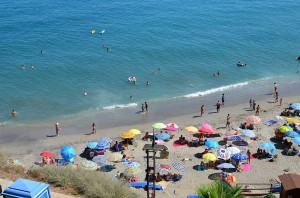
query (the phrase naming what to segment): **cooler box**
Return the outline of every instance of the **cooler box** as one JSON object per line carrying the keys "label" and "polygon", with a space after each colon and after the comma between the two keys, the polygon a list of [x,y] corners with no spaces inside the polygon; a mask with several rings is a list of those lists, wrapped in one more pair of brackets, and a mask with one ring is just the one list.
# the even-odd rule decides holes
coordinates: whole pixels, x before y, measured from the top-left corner
{"label": "cooler box", "polygon": [[50,185],[48,184],[33,181],[20,178],[4,190],[2,194],[3,196],[3,198],[51,198],[50,189]]}

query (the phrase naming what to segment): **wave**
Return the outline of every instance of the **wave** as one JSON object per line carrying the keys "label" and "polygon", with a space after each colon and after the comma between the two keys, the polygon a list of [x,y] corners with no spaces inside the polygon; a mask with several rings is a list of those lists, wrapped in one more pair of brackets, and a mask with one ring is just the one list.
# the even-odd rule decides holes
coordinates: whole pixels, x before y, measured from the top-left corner
{"label": "wave", "polygon": [[219,92],[227,90],[234,88],[235,88],[247,85],[250,83],[248,82],[242,82],[244,83],[240,83],[229,85],[216,88],[208,89],[210,90],[202,91],[198,92],[189,94],[182,96],[184,98],[190,98],[202,96],[208,95],[216,92]]}
{"label": "wave", "polygon": [[[130,103],[128,104],[121,104],[106,106],[101,109],[108,110],[120,108],[124,108],[135,107],[139,105],[136,103]],[[99,110],[99,108],[96,109]]]}

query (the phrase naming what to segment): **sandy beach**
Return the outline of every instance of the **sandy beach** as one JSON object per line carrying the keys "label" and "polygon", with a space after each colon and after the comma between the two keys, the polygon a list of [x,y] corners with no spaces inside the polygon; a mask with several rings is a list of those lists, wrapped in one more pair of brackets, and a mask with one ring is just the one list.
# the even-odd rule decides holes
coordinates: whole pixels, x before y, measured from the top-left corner
{"label": "sandy beach", "polygon": [[[97,134],[89,135],[84,135],[92,130],[91,123],[75,120],[72,125],[61,123],[62,129],[59,137],[46,137],[55,134],[54,126],[27,126],[23,127],[9,126],[1,126],[1,148],[11,153],[11,159],[21,159],[27,168],[31,168],[35,162],[41,160],[39,153],[43,151],[51,151],[59,158],[60,149],[66,145],[71,145],[78,151],[74,162],[78,162],[82,160],[79,155],[84,149],[89,141],[96,141],[101,137],[109,137],[115,140],[119,139],[119,134],[133,128],[140,129],[143,133],[135,138],[138,143],[136,147],[131,145],[124,153],[134,154],[134,160],[140,163],[140,167],[141,171],[138,176],[140,180],[144,180],[145,175],[144,170],[146,166],[145,159],[145,154],[142,148],[146,143],[152,143],[141,140],[142,135],[146,132],[152,132],[151,126],[156,122],[160,122],[167,123],[174,122],[181,128],[176,132],[168,132],[175,135],[175,138],[165,143],[169,150],[170,154],[168,159],[158,159],[159,163],[167,164],[171,166],[171,172],[183,175],[182,179],[175,183],[169,183],[165,189],[157,192],[158,197],[185,197],[190,194],[194,194],[197,186],[211,182],[208,175],[222,171],[209,169],[205,172],[198,172],[192,168],[204,159],[198,159],[194,155],[205,150],[206,146],[194,147],[183,146],[177,147],[172,146],[173,142],[182,134],[188,140],[192,138],[192,134],[185,132],[184,128],[191,125],[199,128],[202,123],[208,123],[220,133],[221,137],[211,139],[218,141],[222,140],[226,131],[226,117],[229,112],[231,116],[231,127],[236,128],[245,121],[246,116],[254,115],[255,112],[249,110],[249,104],[246,99],[251,97],[244,95],[239,98],[240,102],[232,101],[225,101],[225,106],[221,108],[220,113],[216,113],[216,108],[212,105],[216,102],[208,102],[209,98],[203,99],[200,101],[178,100],[175,107],[171,112],[157,113],[159,108],[163,112],[159,106],[151,105],[149,111],[143,114],[137,113],[140,109],[126,109],[122,111],[122,116],[127,113],[131,113],[137,119],[138,124],[119,123],[111,124],[121,119],[112,113],[108,113],[106,119],[110,119],[111,128],[99,126],[97,129]],[[269,183],[269,180],[274,179],[279,180],[277,176],[283,174],[283,170],[288,168],[289,172],[300,173],[300,169],[298,165],[300,161],[299,156],[286,156],[282,155],[282,149],[277,149],[278,158],[278,162],[271,162],[263,160],[254,159],[250,161],[254,168],[248,172],[232,173],[236,177],[237,183]],[[281,121],[271,126],[267,126],[262,123],[272,119],[287,107],[289,103],[299,102],[299,97],[290,93],[283,97],[283,103],[280,107],[278,103],[274,103],[274,96],[263,93],[260,93],[260,98],[255,101],[261,106],[260,117],[262,121],[257,132],[258,139],[247,148],[254,154],[262,142],[270,142],[270,138],[274,136],[274,129],[285,123]],[[179,160],[179,156],[190,160],[181,161],[186,168],[186,172],[179,172],[172,167],[172,163]],[[98,174],[105,174],[109,177],[118,170],[122,172],[125,168],[124,164],[118,162],[116,165],[117,169],[107,173],[98,172]],[[187,115],[184,110],[181,116],[177,113],[171,114],[178,109],[185,109],[193,108],[192,113]],[[200,104],[209,104],[206,108],[204,116],[200,118]],[[145,197],[145,191],[141,189],[134,189],[141,197]],[[217,98],[221,93],[216,93],[213,97]],[[157,116],[153,115],[154,108]],[[226,92],[229,96],[232,92]],[[164,108],[169,107],[166,103]]]}

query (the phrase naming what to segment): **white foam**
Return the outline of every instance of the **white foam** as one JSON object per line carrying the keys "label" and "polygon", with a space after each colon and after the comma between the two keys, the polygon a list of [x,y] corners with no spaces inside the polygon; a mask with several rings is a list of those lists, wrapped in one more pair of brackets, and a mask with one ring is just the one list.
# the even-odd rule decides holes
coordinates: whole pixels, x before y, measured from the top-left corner
{"label": "white foam", "polygon": [[135,107],[139,105],[136,103],[130,103],[128,104],[120,104],[107,106],[103,107],[103,109],[108,110],[119,108],[124,108]]}
{"label": "white foam", "polygon": [[228,90],[230,89],[239,87],[244,86],[249,84],[249,82],[242,82],[244,83],[240,83],[224,86],[220,87],[211,89],[204,91],[193,93],[182,96],[184,98],[190,98],[202,96],[208,95],[214,93],[223,91]]}

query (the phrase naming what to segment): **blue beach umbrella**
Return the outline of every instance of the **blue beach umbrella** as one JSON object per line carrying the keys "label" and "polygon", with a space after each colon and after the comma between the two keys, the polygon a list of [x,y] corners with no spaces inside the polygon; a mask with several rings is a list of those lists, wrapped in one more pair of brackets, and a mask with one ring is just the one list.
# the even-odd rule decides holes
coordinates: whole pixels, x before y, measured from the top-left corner
{"label": "blue beach umbrella", "polygon": [[205,142],[205,146],[209,147],[210,148],[218,148],[219,146],[218,142],[217,142],[213,140],[208,140]]}
{"label": "blue beach umbrella", "polygon": [[71,146],[64,146],[61,150],[61,155],[65,160],[69,160],[73,158],[74,158],[74,157],[76,153],[75,149]]}
{"label": "blue beach umbrella", "polygon": [[248,159],[248,155],[246,154],[247,153],[242,152],[232,155],[232,157],[231,158],[235,160],[244,160]]}
{"label": "blue beach umbrella", "polygon": [[100,140],[95,148],[95,149],[104,150],[110,147],[110,143],[109,142]]}
{"label": "blue beach umbrella", "polygon": [[296,110],[300,110],[300,103],[293,103],[291,106],[292,108]]}
{"label": "blue beach umbrella", "polygon": [[242,133],[246,136],[252,138],[256,137],[256,134],[251,130],[242,130]]}
{"label": "blue beach umbrella", "polygon": [[219,165],[216,167],[219,169],[226,169],[235,168],[232,164],[228,163],[223,163]]}
{"label": "blue beach umbrella", "polygon": [[296,137],[300,137],[300,136],[297,132],[293,131],[288,131],[290,132],[286,132],[285,135],[289,137],[295,138]]}
{"label": "blue beach umbrella", "polygon": [[273,144],[269,142],[264,142],[266,143],[263,143],[259,146],[263,149],[268,150],[276,149],[275,148],[274,144]]}
{"label": "blue beach umbrella", "polygon": [[89,142],[87,145],[88,148],[93,149],[97,146],[98,142]]}
{"label": "blue beach umbrella", "polygon": [[160,133],[155,136],[157,139],[163,140],[166,140],[170,138],[170,135],[167,133]]}
{"label": "blue beach umbrella", "polygon": [[300,137],[295,137],[294,139],[293,137],[293,142],[298,145],[300,145]]}
{"label": "blue beach umbrella", "polygon": [[107,159],[107,156],[103,155],[98,155],[94,157],[93,157],[92,161],[98,164],[105,164]]}
{"label": "blue beach umbrella", "polygon": [[112,139],[108,137],[102,137],[104,138],[100,138],[98,142],[103,141],[104,142],[111,143],[112,141]]}

